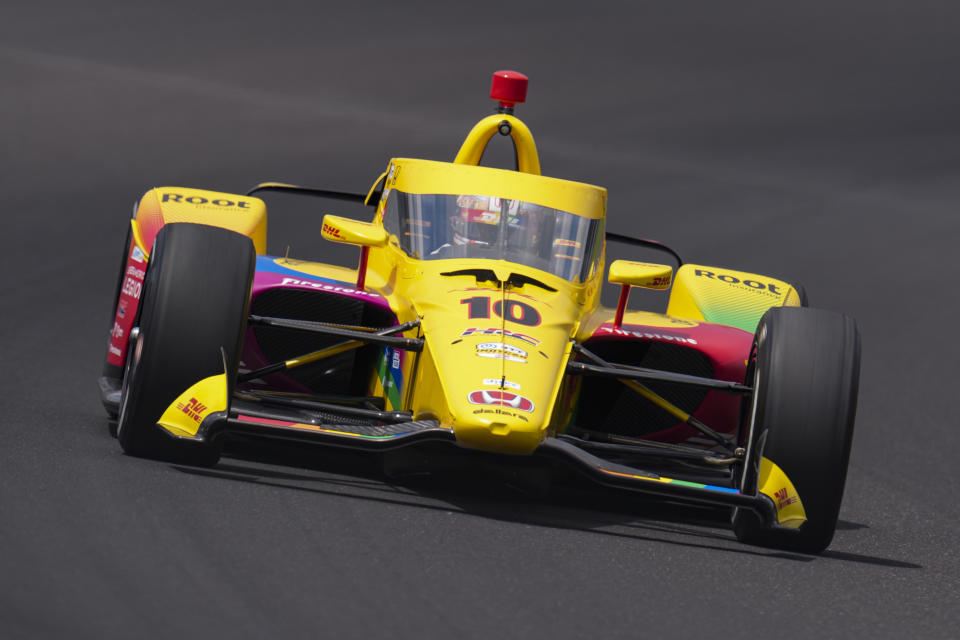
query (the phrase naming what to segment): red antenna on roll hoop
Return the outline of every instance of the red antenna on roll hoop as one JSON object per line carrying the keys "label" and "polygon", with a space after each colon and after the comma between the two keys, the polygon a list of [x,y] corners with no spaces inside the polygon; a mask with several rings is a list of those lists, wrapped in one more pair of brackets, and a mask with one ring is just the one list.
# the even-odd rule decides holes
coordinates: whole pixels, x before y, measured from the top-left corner
{"label": "red antenna on roll hoop", "polygon": [[480,165],[485,150],[493,135],[510,136],[514,149],[516,170],[535,175],[541,175],[538,155],[532,134],[526,125],[513,115],[515,105],[526,100],[528,77],[520,72],[509,70],[501,70],[493,73],[489,97],[497,101],[498,106],[495,112],[479,121],[471,130],[454,159],[455,164]]}
{"label": "red antenna on roll hoop", "polygon": [[526,99],[528,80],[527,76],[519,72],[508,70],[501,70],[493,73],[490,95],[491,98],[499,102],[497,113],[513,114],[515,104],[524,103]]}

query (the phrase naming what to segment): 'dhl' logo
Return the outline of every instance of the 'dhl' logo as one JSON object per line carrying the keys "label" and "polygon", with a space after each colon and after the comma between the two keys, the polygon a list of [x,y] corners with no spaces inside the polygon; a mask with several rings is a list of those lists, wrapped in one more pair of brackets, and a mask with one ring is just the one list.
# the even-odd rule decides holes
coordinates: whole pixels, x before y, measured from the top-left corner
{"label": "'dhl' logo", "polygon": [[784,487],[774,493],[774,495],[778,508],[782,508],[798,501],[795,496],[788,496],[788,489]]}
{"label": "'dhl' logo", "polygon": [[207,406],[201,403],[195,398],[191,398],[186,404],[182,403],[178,403],[178,409],[187,415],[196,422],[200,422],[202,418],[202,414],[207,408]]}

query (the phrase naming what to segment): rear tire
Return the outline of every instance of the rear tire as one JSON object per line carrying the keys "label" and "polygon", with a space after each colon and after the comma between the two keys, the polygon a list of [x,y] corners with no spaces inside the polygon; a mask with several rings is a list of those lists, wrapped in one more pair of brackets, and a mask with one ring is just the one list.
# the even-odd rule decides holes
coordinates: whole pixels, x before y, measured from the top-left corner
{"label": "rear tire", "polygon": [[221,349],[226,357],[228,392],[232,390],[237,374],[239,355],[246,326],[255,260],[253,244],[246,236],[225,229],[197,224],[178,223],[165,225],[157,235],[149,261],[139,313],[139,323],[128,350],[118,422],[118,440],[126,454],[192,464],[215,464],[219,457],[220,442],[199,443],[179,440],[167,434],[157,423],[164,411],[189,387],[200,380],[225,372]]}
{"label": "rear tire", "polygon": [[800,300],[800,306],[805,308],[809,306],[809,298],[806,289],[803,284],[795,283],[791,285],[797,293]]}
{"label": "rear tire", "polygon": [[830,544],[835,530],[843,493],[856,413],[860,356],[860,338],[855,322],[846,316],[820,309],[787,307],[769,309],[760,321],[755,338],[755,360],[751,366],[755,391],[751,411],[754,417],[752,450],[744,490],[756,491],[757,469],[761,456],[768,458],[783,470],[796,487],[808,518],[798,531],[771,530],[765,527],[753,512],[738,509],[734,517],[734,528],[738,539],[747,543],[818,554]]}

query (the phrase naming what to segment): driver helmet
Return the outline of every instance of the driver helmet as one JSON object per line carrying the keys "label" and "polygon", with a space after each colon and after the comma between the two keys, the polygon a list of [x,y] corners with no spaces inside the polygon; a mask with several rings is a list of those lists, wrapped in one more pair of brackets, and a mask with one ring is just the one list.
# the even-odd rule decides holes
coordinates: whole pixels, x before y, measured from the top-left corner
{"label": "driver helmet", "polygon": [[453,233],[453,244],[458,246],[467,245],[493,246],[497,242],[501,214],[502,202],[500,198],[489,196],[460,195],[457,199],[457,210],[450,220]]}

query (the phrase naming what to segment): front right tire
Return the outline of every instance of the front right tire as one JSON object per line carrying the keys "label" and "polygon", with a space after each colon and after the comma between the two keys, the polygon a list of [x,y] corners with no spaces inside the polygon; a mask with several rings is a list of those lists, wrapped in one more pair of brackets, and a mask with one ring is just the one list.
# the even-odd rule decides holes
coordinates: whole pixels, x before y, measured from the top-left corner
{"label": "front right tire", "polygon": [[754,513],[740,509],[734,515],[734,529],[738,539],[747,543],[817,554],[830,544],[836,527],[844,488],[856,414],[860,359],[860,337],[855,323],[851,318],[830,311],[800,307],[784,307],[769,309],[759,323],[754,344],[755,358],[750,367],[754,389],[751,410],[753,436],[744,485],[746,491],[756,491],[757,469],[761,455],[781,468],[794,485],[806,512],[807,520],[797,532],[766,528]]}

